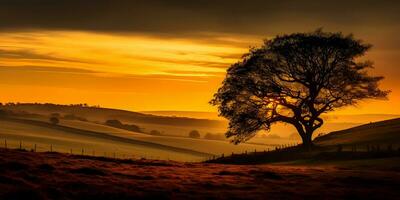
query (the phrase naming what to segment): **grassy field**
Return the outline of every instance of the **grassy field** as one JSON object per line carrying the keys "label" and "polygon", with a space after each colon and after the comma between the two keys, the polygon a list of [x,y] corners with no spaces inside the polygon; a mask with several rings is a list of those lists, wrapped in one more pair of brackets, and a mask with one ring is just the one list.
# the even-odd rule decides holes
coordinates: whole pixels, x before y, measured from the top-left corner
{"label": "grassy field", "polygon": [[399,159],[382,159],[378,162],[388,164],[391,168],[378,166],[365,168],[362,163],[339,163],[304,165],[299,164],[259,165],[236,165],[193,163],[180,163],[168,161],[140,160],[122,160],[97,157],[80,156],[55,153],[37,153],[0,149],[0,199],[10,200],[19,199],[117,199],[382,199],[384,194],[384,199],[399,199],[400,173]]}
{"label": "grassy field", "polygon": [[252,144],[248,144],[234,145],[226,141],[199,139],[183,137],[163,136],[155,136],[147,134],[133,132],[107,126],[99,124],[95,124],[90,122],[84,122],[73,120],[61,120],[60,124],[76,128],[81,129],[92,131],[105,132],[116,136],[128,138],[160,144],[188,149],[217,155],[235,153],[241,153],[247,151],[262,151],[268,148],[272,149],[274,146]]}
{"label": "grassy field", "polygon": [[[12,104],[0,106],[0,109],[10,110],[14,112],[18,112],[36,114],[48,116],[53,113],[57,113],[62,116],[71,115],[85,119],[92,122],[103,123],[107,120],[112,119],[117,119],[124,123],[137,125],[147,132],[154,130],[161,131],[164,135],[177,136],[187,136],[191,130],[198,130],[203,137],[206,133],[223,134],[226,130],[228,122],[222,118],[217,117],[216,113],[193,112],[177,111],[164,111],[146,112],[142,113],[123,110],[104,108],[75,105],[36,104],[28,103],[26,104]],[[352,127],[371,122],[399,117],[398,115],[328,115],[324,116],[325,122],[324,126],[317,130],[316,136],[320,133],[327,133]],[[296,130],[290,126],[282,124],[277,124],[272,129],[270,133],[281,137],[281,139],[270,142],[269,140],[263,140],[259,137],[256,137],[249,142],[273,144],[285,144],[293,142],[287,139],[291,134],[296,133]],[[298,136],[297,141],[301,140]]]}
{"label": "grassy field", "polygon": [[218,158],[206,162],[219,163],[252,164],[284,162],[308,162],[312,163],[316,162],[337,161],[343,160],[347,161],[352,160],[360,160],[396,157],[400,157],[400,118],[371,123],[339,131],[334,132],[315,138],[314,141],[315,146],[310,149],[306,149],[299,145],[288,147],[269,152],[262,152],[246,154],[241,154]]}
{"label": "grassy field", "polygon": [[346,145],[359,145],[364,146],[368,144],[375,145],[400,145],[400,118],[371,123],[340,131],[336,131],[326,135],[317,138],[313,141],[318,145],[323,146],[337,145],[339,144]]}
{"label": "grassy field", "polygon": [[125,157],[143,157],[155,159],[162,159],[167,160],[169,159],[183,161],[199,161],[211,155],[205,153],[193,151],[189,149],[181,149],[155,143],[138,141],[126,138],[113,136],[111,137],[107,134],[93,132],[83,131],[79,129],[68,129],[60,126],[56,128],[49,124],[49,126],[41,124],[24,123],[6,120],[0,120],[0,138],[7,139],[7,146],[10,148],[19,148],[20,141],[22,141],[22,148],[33,149],[36,143],[37,151],[50,151],[51,146],[53,151],[64,152],[70,152],[71,150],[76,154],[81,154],[84,148],[84,154],[89,155],[95,154],[96,155],[113,157],[115,156],[120,158]]}
{"label": "grassy field", "polygon": [[72,149],[76,153],[80,153],[83,147],[85,153],[90,155],[94,153],[98,155],[105,155],[114,156],[115,152],[117,157],[129,156],[144,157],[156,159],[168,159],[182,161],[202,161],[216,155],[236,153],[241,153],[247,151],[262,151],[268,148],[274,148],[271,146],[252,144],[233,145],[227,141],[223,141],[199,139],[194,139],[182,137],[160,136],[156,136],[124,130],[90,122],[86,122],[75,120],[60,120],[59,125],[54,125],[47,123],[47,118],[23,119],[5,120],[0,120],[0,138],[7,139],[9,147],[19,148],[19,141],[23,141],[23,147],[32,149],[36,143],[38,151],[49,151],[52,144],[53,151],[68,152]]}
{"label": "grassy field", "polygon": [[[21,140],[23,150],[13,150],[0,148],[0,199],[88,199],[263,199],[267,198],[276,199],[324,199],[328,197],[334,199],[381,199],[383,193],[386,199],[400,199],[400,193],[397,189],[400,185],[400,152],[395,149],[391,151],[349,151],[337,152],[336,147],[340,145],[393,145],[396,149],[400,139],[400,119],[368,124],[328,134],[315,139],[315,143],[320,146],[312,151],[303,150],[296,146],[276,151],[262,152],[272,146],[247,143],[236,146],[226,141],[198,139],[176,136],[157,136],[125,130],[104,125],[100,122],[60,119],[59,124],[55,125],[48,122],[48,116],[38,115],[24,115],[26,116],[0,118],[0,139],[7,138],[7,147],[19,148]],[[181,127],[169,124],[157,124],[158,128],[186,132],[193,127]],[[274,141],[273,138],[259,137],[257,142],[264,143]],[[212,156],[225,154],[223,158],[201,162]],[[37,152],[30,152],[36,144]],[[50,148],[54,151],[67,153],[48,152]],[[68,154],[72,150],[74,154]]]}
{"label": "grassy field", "polygon": [[[2,106],[2,109],[7,109],[19,113],[19,118],[37,121],[41,121],[42,123],[13,122],[0,128],[1,137],[9,139],[10,145],[18,146],[21,139],[29,147],[35,144],[40,145],[40,149],[53,145],[55,149],[65,152],[71,149],[87,149],[86,153],[92,152],[111,155],[115,152],[119,157],[129,155],[144,157],[185,161],[201,161],[213,156],[237,154],[248,152],[270,150],[281,145],[294,145],[300,142],[299,138],[295,139],[289,139],[284,137],[276,137],[258,136],[245,143],[238,145],[233,145],[227,140],[218,140],[194,139],[186,137],[191,130],[198,130],[202,138],[207,133],[217,133],[221,134],[225,131],[226,123],[216,120],[198,119],[183,117],[159,116],[134,112],[113,109],[79,106],[71,106],[47,104],[19,104]],[[370,132],[371,126],[364,129],[356,128],[348,129],[354,131],[348,136],[343,132],[336,132],[327,136],[320,137],[315,140],[318,145],[325,146],[336,144],[353,144],[355,140],[359,144],[366,144],[367,140],[382,141],[383,137],[387,141],[398,141],[398,137],[390,134],[385,136],[386,132],[397,130],[395,125],[374,132]],[[349,116],[333,117],[328,118],[329,123],[325,125],[321,132],[333,130],[339,127],[343,129],[355,126],[363,120],[374,120],[391,116],[369,115],[360,117],[361,119],[352,123]],[[134,132],[104,125],[106,119],[117,119],[125,123],[132,123],[139,126],[144,133]],[[60,116],[60,127],[48,125],[49,115],[57,112]],[[273,127],[274,134],[278,136],[280,132],[289,132],[291,127],[280,124]],[[152,129],[161,132],[162,136],[147,135]],[[71,115],[82,120],[65,119],[67,115]],[[62,142],[64,134],[66,143]],[[332,120],[338,121],[332,124]],[[92,135],[94,131],[98,135]],[[86,133],[92,133],[89,137]],[[52,134],[54,128],[56,133]],[[42,137],[44,139],[36,139]]]}

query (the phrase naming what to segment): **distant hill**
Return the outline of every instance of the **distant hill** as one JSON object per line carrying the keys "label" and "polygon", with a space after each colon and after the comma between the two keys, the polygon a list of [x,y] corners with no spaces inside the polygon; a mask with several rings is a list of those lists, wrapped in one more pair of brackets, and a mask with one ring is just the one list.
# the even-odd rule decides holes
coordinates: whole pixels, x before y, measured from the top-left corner
{"label": "distant hill", "polygon": [[326,145],[330,145],[345,144],[343,145],[352,144],[386,144],[400,145],[400,117],[395,119],[388,120],[372,123],[366,124],[359,126],[339,131],[332,132],[326,135],[319,137],[317,137],[314,141],[316,144],[325,146]]}
{"label": "distant hill", "polygon": [[224,120],[224,118],[218,116],[218,113],[214,112],[210,112],[194,111],[140,111],[140,113],[150,114],[154,115],[163,116],[168,116],[183,117],[187,117],[201,119],[207,119],[220,120]]}
{"label": "distant hill", "polygon": [[335,131],[325,135],[315,138],[314,142],[317,146],[311,150],[302,148],[302,145],[286,147],[275,151],[257,152],[226,156],[224,156],[211,160],[205,161],[210,163],[251,164],[280,163],[299,164],[313,165],[317,163],[322,164],[331,164],[344,161],[349,162],[364,160],[364,164],[379,164],[383,158],[398,158],[400,155],[400,130],[400,118],[388,120],[372,123],[370,123],[339,131]]}
{"label": "distant hill", "polygon": [[[400,115],[396,114],[346,114],[348,115],[342,114],[324,114],[323,117],[326,123],[342,123],[340,124],[348,123],[356,124],[358,125],[366,123],[374,122],[396,118],[400,118]],[[140,113],[151,114],[153,115],[164,116],[185,117],[201,119],[206,119],[225,120],[225,118],[218,116],[218,113],[214,112],[187,111],[140,111]]]}
{"label": "distant hill", "polygon": [[[201,133],[202,137],[208,133],[218,134],[222,135],[226,130],[228,122],[223,118],[219,118],[216,112],[179,111],[149,111],[137,112],[108,108],[92,107],[80,104],[78,105],[62,105],[46,103],[47,104],[29,103],[20,103],[18,104],[8,104],[0,106],[0,109],[10,110],[14,112],[21,112],[33,116],[37,114],[48,116],[53,113],[59,113],[62,117],[66,115],[70,118],[81,118],[93,122],[103,123],[110,119],[116,119],[126,124],[136,124],[146,132],[150,132],[154,130],[161,132],[165,135],[186,136],[191,130],[197,130]],[[346,115],[338,115],[330,114],[323,116],[325,120],[324,126],[317,130],[315,136],[321,133],[326,133],[346,129],[367,123],[385,120],[400,117],[400,115],[382,114]],[[292,126],[281,123],[278,123],[272,127],[271,131],[266,134],[277,135],[283,138],[287,138],[299,140],[297,132]],[[259,137],[254,137],[251,142],[264,143],[271,143],[271,139]],[[293,141],[283,141],[279,143],[289,143]]]}
{"label": "distant hill", "polygon": [[162,125],[179,126],[211,127],[218,127],[225,126],[226,122],[221,121],[217,120],[203,119],[198,119],[186,117],[181,117],[161,116],[123,110],[107,108],[93,107],[80,105],[67,105],[49,104],[27,103],[22,103],[18,104],[8,104],[0,106],[0,109],[4,109],[9,110],[14,112],[35,113],[33,114],[49,115],[53,113],[58,113],[63,116],[64,115],[74,115],[92,121],[104,122],[110,119],[117,119],[123,122],[128,123],[142,123]]}
{"label": "distant hill", "polygon": [[392,114],[356,114],[350,115],[352,114],[346,115],[345,115],[328,114],[323,116],[326,122],[345,123],[359,123],[363,124],[372,122],[376,122],[386,120],[398,118],[400,118],[400,115]]}

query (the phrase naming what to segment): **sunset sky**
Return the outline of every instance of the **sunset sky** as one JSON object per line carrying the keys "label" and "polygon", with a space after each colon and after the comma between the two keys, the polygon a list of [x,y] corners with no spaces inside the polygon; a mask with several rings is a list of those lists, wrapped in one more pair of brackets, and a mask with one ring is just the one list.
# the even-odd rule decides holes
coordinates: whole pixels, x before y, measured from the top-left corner
{"label": "sunset sky", "polygon": [[340,31],[346,34],[353,33],[355,37],[374,45],[366,57],[375,63],[372,74],[385,76],[385,80],[381,83],[382,88],[392,90],[388,101],[367,101],[354,108],[341,109],[338,113],[345,114],[387,113],[400,115],[400,23],[400,1],[327,1],[270,1],[200,0],[196,1],[160,0],[133,1],[107,0],[0,0],[0,102],[47,102],[64,104],[79,103],[139,111],[156,110],[216,111],[208,102],[224,78],[226,69],[248,51],[249,47],[261,45],[263,39],[271,38],[278,34],[311,31],[321,27],[326,31]]}

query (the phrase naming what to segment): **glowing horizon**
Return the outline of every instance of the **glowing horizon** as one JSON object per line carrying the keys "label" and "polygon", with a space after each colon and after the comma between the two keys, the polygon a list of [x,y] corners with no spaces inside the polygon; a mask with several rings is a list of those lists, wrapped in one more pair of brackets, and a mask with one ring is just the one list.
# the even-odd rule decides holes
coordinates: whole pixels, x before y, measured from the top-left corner
{"label": "glowing horizon", "polygon": [[375,62],[375,69],[371,69],[370,73],[386,77],[381,83],[381,89],[392,90],[388,101],[366,101],[355,107],[340,109],[337,113],[349,114],[382,113],[400,114],[400,71],[397,65],[400,61],[400,41],[397,36],[399,31],[398,22],[399,13],[396,9],[398,2],[373,2],[361,4],[354,2],[327,2],[320,4],[312,1],[302,2],[289,1],[284,3],[265,1],[257,1],[245,4],[240,1],[173,2],[153,1],[149,2],[123,1],[111,4],[107,1],[49,1],[28,0],[12,2],[6,1],[0,3],[0,12],[5,20],[0,22],[0,88],[2,92],[0,102],[31,102],[69,104],[84,103],[106,107],[140,111],[167,110],[217,111],[208,103],[224,78],[226,69],[232,64],[240,60],[241,56],[249,51],[249,47],[261,45],[264,39],[287,33],[312,31],[320,27],[325,31],[337,32],[341,31],[345,34],[354,33],[355,38],[374,45],[364,58]]}
{"label": "glowing horizon", "polygon": [[[249,51],[245,44],[249,46],[261,43],[261,38],[249,36],[245,37],[236,35],[219,37],[219,42],[202,40],[152,37],[144,35],[118,35],[73,31],[33,31],[31,32],[17,32],[3,33],[0,37],[2,58],[0,63],[3,76],[0,82],[4,95],[0,98],[0,102],[31,102],[68,104],[73,103],[84,103],[122,109],[147,111],[158,110],[165,110],[216,111],[208,103],[224,77],[226,69],[232,64],[238,61],[241,55]],[[339,113],[380,113],[386,109],[383,105],[389,102],[372,101],[361,105],[361,109],[349,108],[342,109]],[[379,112],[369,109],[370,105],[375,105],[383,108]],[[375,61],[379,63],[380,52],[372,52],[372,58],[378,57]],[[400,113],[400,110],[394,110],[390,105],[392,114]]]}

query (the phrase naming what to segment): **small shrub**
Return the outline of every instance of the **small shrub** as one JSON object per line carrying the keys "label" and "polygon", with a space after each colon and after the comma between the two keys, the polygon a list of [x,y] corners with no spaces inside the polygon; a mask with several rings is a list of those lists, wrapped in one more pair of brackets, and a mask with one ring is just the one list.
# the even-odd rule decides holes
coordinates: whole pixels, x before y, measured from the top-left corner
{"label": "small shrub", "polygon": [[56,117],[50,117],[49,121],[51,121],[49,122],[55,125],[59,123],[59,119]]}
{"label": "small shrub", "polygon": [[114,119],[110,119],[105,122],[105,126],[106,125],[118,128],[127,130],[137,132],[142,132],[141,128],[139,126],[132,124],[124,124],[122,123],[118,120]]}
{"label": "small shrub", "polygon": [[115,127],[119,127],[123,125],[119,120],[113,119],[109,119],[111,120],[107,120],[105,123],[106,125]]}
{"label": "small shrub", "polygon": [[189,132],[189,137],[192,138],[200,138],[200,134],[199,131],[195,130],[193,130]]}

